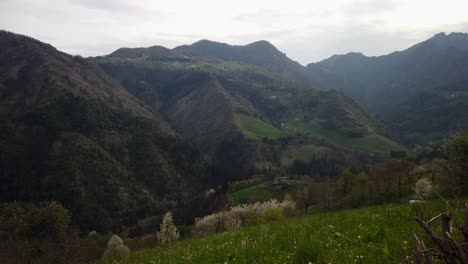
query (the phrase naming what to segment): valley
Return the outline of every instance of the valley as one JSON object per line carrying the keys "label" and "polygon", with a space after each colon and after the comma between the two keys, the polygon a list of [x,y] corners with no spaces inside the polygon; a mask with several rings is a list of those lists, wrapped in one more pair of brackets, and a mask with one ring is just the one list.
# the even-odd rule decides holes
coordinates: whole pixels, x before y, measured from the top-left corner
{"label": "valley", "polygon": [[[427,218],[446,208],[459,215],[468,192],[467,141],[468,110],[465,78],[468,38],[465,33],[439,34],[406,50],[377,57],[367,57],[359,53],[340,55],[304,66],[289,58],[269,42],[263,40],[244,45],[234,45],[206,40],[176,47],[120,48],[107,55],[87,57],[72,56],[36,39],[6,31],[0,31],[0,231],[1,262],[10,263],[163,263],[345,263],[391,263],[413,259],[413,245],[401,244],[401,239],[413,242],[413,233],[422,234],[413,216],[423,211]],[[459,241],[463,233],[453,233]],[[63,246],[56,251],[51,249],[59,244]],[[410,200],[421,204],[407,205]]]}

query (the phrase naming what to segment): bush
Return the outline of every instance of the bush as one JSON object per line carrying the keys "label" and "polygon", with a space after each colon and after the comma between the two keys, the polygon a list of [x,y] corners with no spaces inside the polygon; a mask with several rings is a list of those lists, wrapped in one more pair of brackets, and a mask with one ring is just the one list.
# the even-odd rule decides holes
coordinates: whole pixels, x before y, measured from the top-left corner
{"label": "bush", "polygon": [[70,222],[70,217],[67,210],[59,203],[54,201],[48,205],[40,208],[33,214],[30,220],[29,227],[29,233],[32,237],[37,238],[51,238],[56,239],[62,237],[68,229]]}
{"label": "bush", "polygon": [[5,203],[0,206],[0,230],[11,238],[20,239],[57,239],[63,236],[69,228],[70,218],[68,211],[58,202],[54,201],[41,207],[31,204],[19,202],[11,202]]}
{"label": "bush", "polygon": [[270,223],[268,222],[273,222],[280,221],[285,219],[285,217],[283,214],[283,209],[279,208],[270,208],[266,210],[263,217],[265,222]]}
{"label": "bush", "polygon": [[295,207],[294,202],[287,200],[280,202],[276,200],[271,200],[263,203],[258,202],[253,204],[242,205],[233,207],[229,210],[216,213],[206,216],[200,219],[196,219],[195,224],[192,231],[194,236],[201,236],[236,229],[242,227],[259,224],[282,220],[285,218],[285,211],[289,216]]}
{"label": "bush", "polygon": [[106,251],[104,253],[103,258],[120,257],[127,257],[130,253],[130,249],[126,246],[123,243],[122,239],[117,235],[113,235],[109,240],[108,242]]}

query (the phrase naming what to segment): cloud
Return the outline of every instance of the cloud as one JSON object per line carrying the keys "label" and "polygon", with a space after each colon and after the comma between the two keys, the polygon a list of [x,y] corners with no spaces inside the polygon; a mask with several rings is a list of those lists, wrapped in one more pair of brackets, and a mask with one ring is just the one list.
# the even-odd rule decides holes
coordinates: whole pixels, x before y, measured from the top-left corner
{"label": "cloud", "polygon": [[88,56],[107,54],[122,46],[130,47],[160,45],[171,47],[194,42],[200,39],[208,39],[235,44],[245,44],[261,39],[268,40],[292,58],[304,64],[326,58],[334,54],[356,51],[371,55],[379,55],[402,49],[425,39],[441,31],[468,31],[468,0],[447,0],[443,2],[428,0],[335,0],[331,1],[303,0],[276,1],[272,0],[244,0],[230,1],[208,0],[189,1],[181,0],[7,0],[0,0],[0,28],[28,35],[49,43],[66,52]]}
{"label": "cloud", "polygon": [[378,1],[361,0],[357,1],[353,1],[344,6],[343,10],[349,15],[354,16],[359,16],[372,14],[373,15],[378,15],[384,13],[388,13],[394,11],[400,5],[397,1],[393,0],[382,0]]}

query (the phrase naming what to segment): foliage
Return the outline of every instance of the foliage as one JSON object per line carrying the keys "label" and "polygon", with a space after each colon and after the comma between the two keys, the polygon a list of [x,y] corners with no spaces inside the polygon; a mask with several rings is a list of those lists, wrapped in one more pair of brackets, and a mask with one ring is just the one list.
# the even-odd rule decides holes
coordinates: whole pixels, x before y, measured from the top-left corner
{"label": "foliage", "polygon": [[447,161],[447,165],[446,169],[450,176],[456,179],[456,183],[462,190],[464,194],[468,194],[468,132],[461,132],[451,136],[445,146],[444,151]]}
{"label": "foliage", "polygon": [[262,203],[258,202],[253,204],[246,204],[233,207],[228,210],[215,213],[196,220],[194,227],[192,231],[195,236],[204,236],[209,234],[222,232],[235,229],[242,227],[281,220],[284,218],[283,211],[296,207],[294,203],[290,201],[279,202],[276,200],[271,200]]}
{"label": "foliage", "polygon": [[70,216],[67,210],[59,203],[55,201],[37,205],[29,203],[17,202],[2,203],[0,206],[0,263],[35,263],[39,264],[54,263],[85,263],[98,258],[103,255],[103,246],[99,244],[100,235],[96,234],[92,237],[80,238],[69,225],[70,221]]}
{"label": "foliage", "polygon": [[415,187],[415,193],[414,197],[418,199],[419,198],[425,199],[429,197],[430,194],[432,189],[432,185],[430,181],[429,180],[425,178],[422,178],[416,182]]}
{"label": "foliage", "polygon": [[0,232],[14,239],[58,239],[64,236],[69,227],[70,220],[70,216],[67,209],[64,208],[60,203],[53,201],[43,206],[39,206],[20,202],[11,202],[0,204]]}
{"label": "foliage", "polygon": [[183,190],[189,193],[197,191],[203,183],[199,183],[200,175],[206,175],[210,164],[200,163],[201,153],[192,145],[165,133],[157,121],[125,112],[116,111],[97,99],[84,98],[70,94],[66,94],[53,99],[47,104],[32,110],[24,118],[0,124],[0,165],[5,172],[1,174],[0,199],[8,201],[17,199],[23,201],[58,200],[70,210],[74,224],[78,225],[83,232],[94,230],[102,231],[119,230],[122,225],[128,226],[134,224],[137,219],[160,212],[163,203],[170,208],[177,204],[182,204],[179,193]]}
{"label": "foliage", "polygon": [[160,227],[160,230],[157,234],[158,240],[163,244],[170,243],[178,239],[179,237],[179,233],[173,223],[172,214],[169,212],[167,212],[164,217]]}
{"label": "foliage", "polygon": [[236,181],[229,183],[229,192],[233,193],[241,190],[255,185],[259,184],[264,180],[261,178],[251,178],[253,179],[249,179],[240,181]]}
{"label": "foliage", "polygon": [[108,241],[106,250],[103,255],[103,259],[104,258],[127,257],[130,253],[130,249],[126,246],[124,245],[122,240],[119,236],[114,234]]}

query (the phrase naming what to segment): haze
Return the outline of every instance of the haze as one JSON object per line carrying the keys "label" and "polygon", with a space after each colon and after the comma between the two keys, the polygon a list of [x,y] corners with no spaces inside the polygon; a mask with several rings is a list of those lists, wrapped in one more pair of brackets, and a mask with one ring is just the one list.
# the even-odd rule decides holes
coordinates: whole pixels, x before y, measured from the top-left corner
{"label": "haze", "polygon": [[163,0],[99,0],[1,0],[0,5],[0,28],[33,37],[52,44],[63,51],[84,56],[91,56],[107,54],[120,47],[133,47],[159,45],[171,48],[179,45],[192,43],[200,39],[206,39],[240,45],[263,39],[268,40],[293,59],[305,64],[324,59],[334,54],[341,54],[353,51],[362,52],[368,55],[379,55],[406,48],[439,32],[468,32],[468,1],[464,0],[438,1],[412,0],[347,1],[343,0],[323,1],[300,0],[280,1],[263,0],[253,1],[244,0],[230,1],[201,0],[197,1]]}

